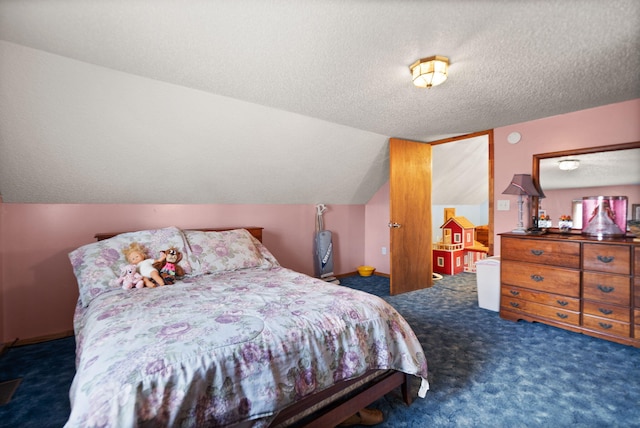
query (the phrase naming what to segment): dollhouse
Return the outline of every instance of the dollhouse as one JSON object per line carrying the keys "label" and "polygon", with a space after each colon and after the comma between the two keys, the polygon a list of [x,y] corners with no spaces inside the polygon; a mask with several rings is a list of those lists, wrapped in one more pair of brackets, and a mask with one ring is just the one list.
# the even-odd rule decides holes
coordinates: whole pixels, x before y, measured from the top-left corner
{"label": "dollhouse", "polygon": [[442,237],[441,241],[433,244],[433,271],[440,274],[454,275],[463,272],[476,272],[476,261],[486,258],[489,248],[476,240],[476,226],[463,216],[455,216],[455,211],[449,208],[445,210],[445,223],[441,226],[442,232]]}

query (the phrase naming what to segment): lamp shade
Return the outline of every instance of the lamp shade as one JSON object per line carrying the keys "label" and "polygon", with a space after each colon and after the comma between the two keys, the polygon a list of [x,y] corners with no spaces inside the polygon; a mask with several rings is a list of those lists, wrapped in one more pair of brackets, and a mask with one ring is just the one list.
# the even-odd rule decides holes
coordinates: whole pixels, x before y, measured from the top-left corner
{"label": "lamp shade", "polygon": [[410,68],[414,85],[418,87],[427,88],[441,84],[447,79],[449,62],[448,58],[441,56],[431,56],[433,57],[424,58],[417,61],[410,66]]}
{"label": "lamp shade", "polygon": [[521,195],[534,196],[541,196],[541,194],[536,187],[533,182],[532,178],[530,174],[515,174],[507,188],[501,194]]}

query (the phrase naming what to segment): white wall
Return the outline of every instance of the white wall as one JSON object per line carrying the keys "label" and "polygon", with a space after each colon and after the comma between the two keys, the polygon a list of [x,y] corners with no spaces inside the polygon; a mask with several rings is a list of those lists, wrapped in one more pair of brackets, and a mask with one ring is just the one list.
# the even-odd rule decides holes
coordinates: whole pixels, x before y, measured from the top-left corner
{"label": "white wall", "polygon": [[445,221],[444,216],[444,208],[455,208],[456,216],[462,216],[464,217],[476,226],[488,225],[489,217],[488,196],[487,200],[484,204],[478,205],[450,205],[446,206],[442,205],[432,205],[432,238],[433,242],[440,242],[442,235],[442,231],[441,227]]}
{"label": "white wall", "polygon": [[364,204],[388,178],[387,136],[361,130],[289,112],[114,70],[6,42],[0,40],[0,187],[5,203],[93,203],[258,204]]}

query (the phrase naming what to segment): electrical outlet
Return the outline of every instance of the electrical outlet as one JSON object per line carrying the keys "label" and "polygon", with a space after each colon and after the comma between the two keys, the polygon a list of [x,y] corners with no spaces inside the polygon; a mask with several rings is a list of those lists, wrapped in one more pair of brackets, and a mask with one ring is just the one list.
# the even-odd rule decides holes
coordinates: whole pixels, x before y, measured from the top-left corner
{"label": "electrical outlet", "polygon": [[382,255],[386,255],[387,253],[387,249],[386,247],[382,247],[381,249],[381,253]]}
{"label": "electrical outlet", "polygon": [[510,209],[510,200],[498,200],[497,203],[497,210],[500,211],[509,211]]}

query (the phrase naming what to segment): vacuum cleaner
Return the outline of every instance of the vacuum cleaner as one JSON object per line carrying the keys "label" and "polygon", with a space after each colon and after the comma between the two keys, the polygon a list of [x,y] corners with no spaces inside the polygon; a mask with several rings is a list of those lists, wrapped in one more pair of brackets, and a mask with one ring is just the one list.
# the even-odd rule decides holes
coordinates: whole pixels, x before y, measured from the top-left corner
{"label": "vacuum cleaner", "polygon": [[316,224],[314,246],[315,244],[314,264],[316,276],[324,281],[336,284],[340,284],[339,280],[334,276],[333,267],[333,255],[332,232],[324,229],[323,215],[327,208],[323,203],[316,205]]}

